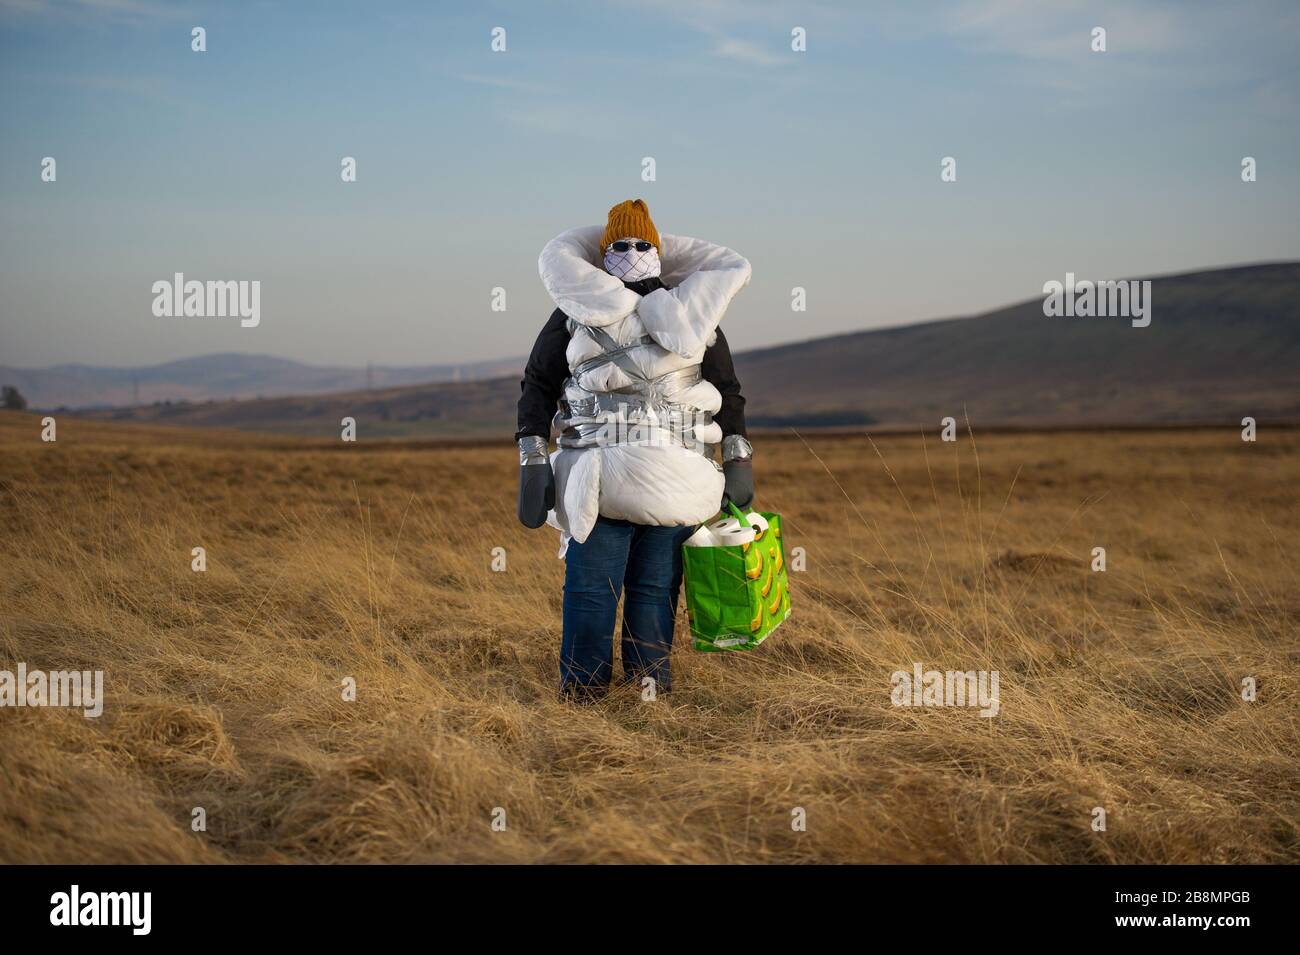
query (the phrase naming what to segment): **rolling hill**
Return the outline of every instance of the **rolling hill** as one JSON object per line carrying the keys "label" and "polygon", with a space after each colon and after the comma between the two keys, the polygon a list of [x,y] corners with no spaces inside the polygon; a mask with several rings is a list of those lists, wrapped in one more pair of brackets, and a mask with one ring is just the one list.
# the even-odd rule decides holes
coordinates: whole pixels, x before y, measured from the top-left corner
{"label": "rolling hill", "polygon": [[1300,418],[1300,263],[1281,263],[1187,273],[1152,279],[1153,312],[1150,327],[1135,328],[1123,318],[1048,318],[1039,297],[977,316],[826,338],[746,353],[737,363],[756,423],[796,423],[862,412],[881,423],[934,425],[944,414],[961,418],[963,407],[974,420],[989,424],[1043,425],[1115,423],[1148,424],[1214,420],[1251,415],[1257,418]]}
{"label": "rolling hill", "polygon": [[[841,335],[739,353],[735,362],[747,396],[747,412],[753,427],[871,426],[875,428],[933,427],[947,415],[982,426],[1042,427],[1237,422],[1247,414],[1261,421],[1300,421],[1300,263],[1290,262],[1199,271],[1153,278],[1150,327],[1134,328],[1126,318],[1046,318],[1040,297],[971,317]],[[302,397],[122,409],[97,416],[326,436],[337,433],[342,416],[355,416],[365,436],[441,436],[512,433],[519,371],[507,377]],[[728,326],[733,347],[744,341],[743,330]]]}

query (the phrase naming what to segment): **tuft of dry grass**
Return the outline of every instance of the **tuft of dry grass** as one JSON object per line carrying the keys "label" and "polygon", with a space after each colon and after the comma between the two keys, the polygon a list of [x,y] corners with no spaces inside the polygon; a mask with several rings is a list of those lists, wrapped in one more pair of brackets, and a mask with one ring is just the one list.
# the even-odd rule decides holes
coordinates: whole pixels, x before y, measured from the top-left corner
{"label": "tuft of dry grass", "polygon": [[[759,504],[784,515],[787,548],[803,547],[807,569],[792,574],[794,617],[754,653],[694,654],[680,619],[673,694],[650,704],[628,690],[585,709],[555,700],[562,571],[553,530],[527,531],[514,521],[516,459],[512,446],[339,445],[60,420],[58,443],[42,444],[35,416],[0,413],[0,669],[103,669],[107,701],[98,720],[60,709],[0,709],[0,860],[11,862],[1300,862],[1296,539],[1300,433],[1274,430],[1245,445],[1235,430],[995,435],[946,444],[929,437],[783,436],[756,438]],[[1000,714],[984,720],[973,709],[893,707],[890,676],[917,663],[938,670],[998,670]],[[207,549],[207,573],[190,571],[192,547]],[[1095,546],[1106,547],[1107,571],[1089,570]],[[1258,700],[1241,699],[1242,678],[1257,680]],[[793,808],[807,811],[807,832],[791,830]],[[194,808],[206,810],[207,832],[191,831]],[[1096,806],[1107,810],[1106,832],[1091,830]],[[496,547],[506,549],[507,571],[490,569]],[[494,808],[506,809],[507,830],[492,831]],[[341,698],[346,677],[356,679],[356,701]]]}

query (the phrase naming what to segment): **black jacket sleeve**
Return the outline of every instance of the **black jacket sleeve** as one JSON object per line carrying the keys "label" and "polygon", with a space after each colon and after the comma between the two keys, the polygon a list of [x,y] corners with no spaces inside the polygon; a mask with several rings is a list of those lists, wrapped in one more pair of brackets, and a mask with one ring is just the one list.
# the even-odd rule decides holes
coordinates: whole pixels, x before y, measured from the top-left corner
{"label": "black jacket sleeve", "polygon": [[741,385],[736,375],[730,350],[722,330],[717,328],[715,343],[705,351],[701,368],[702,378],[714,385],[722,395],[721,407],[714,419],[721,429],[724,436],[738,434],[747,437],[744,412],[745,399],[741,393]]}
{"label": "black jacket sleeve", "polygon": [[561,310],[556,309],[538,336],[528,359],[521,385],[521,395],[518,405],[516,440],[526,436],[534,435],[549,439],[552,422],[568,371],[566,352],[570,337],[567,326],[567,317]]}

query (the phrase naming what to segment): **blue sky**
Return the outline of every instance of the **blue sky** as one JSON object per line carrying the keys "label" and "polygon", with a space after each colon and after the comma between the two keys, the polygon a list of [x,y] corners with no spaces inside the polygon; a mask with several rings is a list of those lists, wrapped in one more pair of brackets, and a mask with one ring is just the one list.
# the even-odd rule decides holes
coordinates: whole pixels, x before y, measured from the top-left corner
{"label": "blue sky", "polygon": [[[696,235],[734,247],[752,260],[755,276],[725,319],[733,349],[963,314],[1038,295],[1048,279],[1125,277],[1300,256],[1300,12],[1296,3],[1037,3],[1018,0],[882,4],[723,2],[313,3],[0,0],[0,365],[38,366],[69,361],[132,366],[215,351],[268,353],[313,362],[411,364],[465,361],[526,353],[550,309],[535,270],[542,243],[565,228],[598,222],[616,200],[644,196],[661,231]],[[153,317],[151,284],[180,270],[193,279],[260,279],[263,317],[257,329],[224,320]],[[1241,156],[1258,159],[1259,182],[1240,182]],[[957,157],[958,182],[940,182],[941,157]],[[358,182],[340,181],[341,157],[357,157]],[[808,312],[790,312],[791,287],[807,288]],[[39,181],[43,156],[57,159],[58,182]],[[191,27],[206,28],[208,52],[190,51]],[[1089,50],[1092,27],[1107,29],[1107,53]],[[794,26],[807,29],[807,53],[789,49]],[[507,289],[507,312],[489,309],[494,286]],[[657,181],[641,181],[641,157],[655,157]],[[492,53],[490,31],[506,28],[507,52]]]}

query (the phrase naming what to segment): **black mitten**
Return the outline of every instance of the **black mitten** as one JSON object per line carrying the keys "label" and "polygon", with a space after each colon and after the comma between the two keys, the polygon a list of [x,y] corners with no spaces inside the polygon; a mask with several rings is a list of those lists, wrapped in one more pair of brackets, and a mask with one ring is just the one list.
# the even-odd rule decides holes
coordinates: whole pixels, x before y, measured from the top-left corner
{"label": "black mitten", "polygon": [[548,511],[554,507],[556,493],[554,476],[549,457],[547,437],[538,435],[525,435],[518,440],[520,456],[520,484],[518,506],[518,516],[521,523],[530,528],[536,528],[545,523]]}
{"label": "black mitten", "polygon": [[725,483],[721,510],[726,510],[728,500],[742,510],[747,509],[753,501],[754,487],[752,464],[752,459],[740,459],[723,463]]}
{"label": "black mitten", "polygon": [[549,462],[522,465],[520,469],[520,481],[518,505],[518,516],[521,523],[530,528],[536,528],[545,523],[549,511],[555,506],[555,483],[553,471]]}

